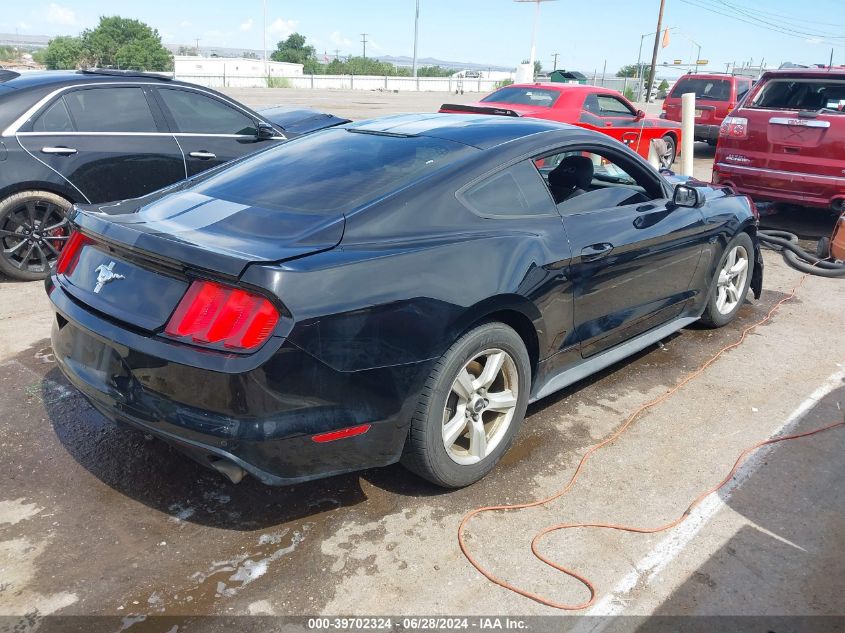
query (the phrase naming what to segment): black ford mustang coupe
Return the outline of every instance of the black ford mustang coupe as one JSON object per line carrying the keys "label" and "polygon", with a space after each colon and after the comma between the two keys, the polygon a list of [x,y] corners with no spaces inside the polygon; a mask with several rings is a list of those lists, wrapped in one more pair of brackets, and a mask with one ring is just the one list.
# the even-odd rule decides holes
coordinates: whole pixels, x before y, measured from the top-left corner
{"label": "black ford mustang coupe", "polygon": [[750,288],[759,297],[762,280],[756,213],[750,199],[694,181],[670,182],[624,146],[601,134],[549,121],[470,115],[399,115],[350,124],[310,134],[145,197],[104,205],[78,205],[69,215],[75,230],[46,286],[56,313],[51,341],[61,370],[105,416],[140,428],[171,443],[237,482],[246,472],[269,484],[282,484],[398,462],[443,487],[465,486],[486,475],[509,448],[529,404],[644,348],[696,320],[715,328],[734,319]]}
{"label": "black ford mustang coupe", "polygon": [[69,235],[65,214],[73,203],[98,203],[140,196],[229,161],[297,136],[348,121],[334,116],[302,108],[276,107],[256,112],[213,90],[154,74],[104,69],[85,71],[50,71],[19,74],[0,70],[0,272],[21,280],[44,279]]}

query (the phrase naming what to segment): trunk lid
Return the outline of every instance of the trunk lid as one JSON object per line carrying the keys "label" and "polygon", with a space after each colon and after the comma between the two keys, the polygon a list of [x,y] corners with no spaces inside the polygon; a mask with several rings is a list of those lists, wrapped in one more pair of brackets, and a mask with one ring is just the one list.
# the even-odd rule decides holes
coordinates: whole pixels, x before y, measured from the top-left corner
{"label": "trunk lid", "polygon": [[283,261],[334,248],[343,236],[344,218],[342,213],[326,215],[286,212],[230,202],[189,191],[182,191],[161,196],[150,202],[149,197],[103,205],[78,205],[71,213],[71,219],[92,241],[82,245],[74,269],[61,277],[60,284],[73,296],[95,310],[147,331],[154,331],[163,327],[189,286],[188,271],[208,272],[234,283],[249,264]]}

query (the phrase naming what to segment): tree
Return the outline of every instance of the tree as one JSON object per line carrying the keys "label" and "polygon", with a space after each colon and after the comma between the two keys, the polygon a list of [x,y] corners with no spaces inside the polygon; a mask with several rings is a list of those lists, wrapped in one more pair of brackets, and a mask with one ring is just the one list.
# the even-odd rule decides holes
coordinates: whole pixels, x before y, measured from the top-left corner
{"label": "tree", "polygon": [[85,57],[85,50],[81,39],[77,37],[67,36],[60,36],[51,40],[41,56],[42,60],[48,70],[76,69],[81,65]]}
{"label": "tree", "polygon": [[662,80],[658,87],[658,91],[663,92],[664,92],[669,89],[669,84],[667,80],[663,79],[665,80]]}
{"label": "tree", "polygon": [[616,74],[617,77],[624,78],[624,77],[633,78],[638,76],[637,68],[637,64],[628,64],[619,69]]}
{"label": "tree", "polygon": [[452,75],[453,71],[443,68],[438,65],[433,66],[426,66],[418,68],[418,77],[447,77]]}
{"label": "tree", "polygon": [[286,40],[278,42],[277,48],[271,55],[271,59],[275,61],[303,64],[310,59],[315,59],[315,50],[313,46],[306,45],[306,37],[298,33],[292,33]]}
{"label": "tree", "polygon": [[87,56],[93,64],[100,67],[111,66],[141,70],[151,70],[158,71],[172,69],[172,58],[169,51],[163,47],[158,31],[140,21],[116,16],[102,16],[96,28],[83,31],[81,39]]}

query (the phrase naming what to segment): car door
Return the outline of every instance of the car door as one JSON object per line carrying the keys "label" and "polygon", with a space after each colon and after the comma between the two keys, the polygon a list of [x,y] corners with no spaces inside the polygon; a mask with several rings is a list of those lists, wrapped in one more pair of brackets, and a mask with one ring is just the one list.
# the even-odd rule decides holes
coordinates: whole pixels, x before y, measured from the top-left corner
{"label": "car door", "polygon": [[260,139],[258,135],[258,121],[249,113],[208,93],[184,87],[160,87],[157,91],[162,108],[185,155],[188,175],[193,175],[220,164],[267,147],[271,143],[279,142],[285,138]]}
{"label": "car door", "polygon": [[590,93],[585,98],[582,112],[581,121],[629,146],[632,150],[637,151],[641,143],[641,136],[643,127],[635,109],[617,97],[611,94]]}
{"label": "car door", "polygon": [[59,95],[34,116],[32,122],[17,132],[17,139],[25,150],[59,174],[93,203],[139,197],[185,178],[186,173],[183,155],[174,137],[167,129],[161,113],[150,96],[149,87],[142,85],[111,85],[107,86],[72,88]]}
{"label": "car door", "polygon": [[557,206],[571,244],[573,257],[570,273],[573,285],[575,331],[580,341],[582,357],[589,357],[681,315],[686,302],[693,294],[690,286],[707,238],[703,214],[700,209],[673,208],[658,174],[634,157],[614,149],[600,146],[576,146],[546,157],[541,171],[549,173],[567,156],[585,156],[593,163],[592,182],[577,195],[558,201]]}

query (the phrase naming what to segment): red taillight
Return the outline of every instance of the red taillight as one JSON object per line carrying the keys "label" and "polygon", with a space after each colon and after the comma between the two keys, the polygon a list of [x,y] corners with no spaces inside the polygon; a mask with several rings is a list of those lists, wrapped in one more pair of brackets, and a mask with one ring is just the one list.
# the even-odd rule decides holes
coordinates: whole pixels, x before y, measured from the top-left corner
{"label": "red taillight", "polygon": [[349,427],[335,431],[328,432],[312,436],[313,442],[323,443],[360,435],[366,433],[371,428],[370,424],[357,425],[359,426]]}
{"label": "red taillight", "polygon": [[740,139],[745,139],[748,135],[748,119],[741,117],[735,117],[729,116],[724,119],[720,127],[719,136],[723,138]]}
{"label": "red taillight", "polygon": [[70,274],[75,266],[77,262],[82,249],[86,245],[94,242],[79,231],[74,231],[70,236],[66,243],[60,252],[56,266],[56,274]]}
{"label": "red taillight", "polygon": [[204,345],[220,346],[231,349],[250,350],[257,348],[269,338],[279,319],[278,311],[265,297],[209,281],[195,281],[191,285],[166,326],[165,333],[169,336]]}

